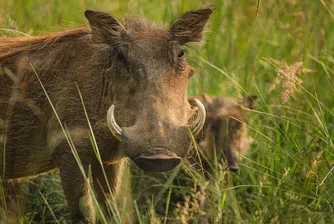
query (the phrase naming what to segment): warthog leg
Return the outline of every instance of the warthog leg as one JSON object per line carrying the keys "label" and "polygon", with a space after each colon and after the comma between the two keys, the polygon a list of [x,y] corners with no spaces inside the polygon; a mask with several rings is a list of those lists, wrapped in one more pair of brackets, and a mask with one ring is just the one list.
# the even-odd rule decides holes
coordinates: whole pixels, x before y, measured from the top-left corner
{"label": "warthog leg", "polygon": [[82,169],[85,173],[86,177],[88,177],[88,168],[91,161],[91,156],[88,152],[83,153],[78,149],[83,149],[82,144],[75,144],[75,145],[79,152],[78,152],[80,159],[82,165],[79,166],[73,154],[69,149],[68,143],[63,143],[58,145],[53,154],[53,160],[60,171],[60,175],[65,195],[67,202],[71,215],[72,223],[95,223],[95,213],[93,208],[92,201],[87,181],[82,174]]}
{"label": "warthog leg", "polygon": [[[120,177],[122,176],[123,165],[124,163],[124,159],[113,164],[108,165],[102,165],[98,163],[97,161],[92,163],[92,172],[94,188],[95,193],[102,210],[103,210],[104,214],[111,214],[113,217],[117,211],[115,206],[115,202],[114,198],[117,194],[120,181]],[[102,166],[105,173],[105,177],[102,168]]]}

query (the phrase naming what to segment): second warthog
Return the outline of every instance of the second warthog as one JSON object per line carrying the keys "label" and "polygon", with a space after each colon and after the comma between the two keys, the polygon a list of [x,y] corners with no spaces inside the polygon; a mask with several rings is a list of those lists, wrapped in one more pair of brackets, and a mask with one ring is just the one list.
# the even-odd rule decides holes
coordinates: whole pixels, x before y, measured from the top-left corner
{"label": "second warthog", "polygon": [[192,105],[195,105],[195,99],[200,99],[205,106],[207,114],[205,124],[201,133],[203,133],[196,138],[200,151],[201,149],[201,154],[200,158],[195,158],[199,155],[193,154],[193,158],[197,161],[201,160],[200,163],[206,164],[206,168],[211,165],[206,162],[213,162],[213,160],[225,160],[229,169],[236,172],[239,168],[238,163],[241,161],[243,156],[248,152],[250,145],[253,141],[252,137],[248,136],[248,129],[246,123],[249,109],[253,109],[257,96],[246,96],[239,100],[235,98],[225,97],[220,96],[216,97],[211,97],[205,94],[201,96],[199,97],[189,97],[189,100]]}

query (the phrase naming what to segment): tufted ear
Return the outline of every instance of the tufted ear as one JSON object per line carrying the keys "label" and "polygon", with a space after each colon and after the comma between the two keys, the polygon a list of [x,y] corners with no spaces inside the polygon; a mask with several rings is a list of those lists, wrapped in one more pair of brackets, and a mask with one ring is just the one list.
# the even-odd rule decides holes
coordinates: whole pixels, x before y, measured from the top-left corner
{"label": "tufted ear", "polygon": [[212,8],[207,8],[203,9],[195,10],[193,11],[189,11],[181,15],[171,26],[169,30],[169,31],[172,35],[173,39],[177,41],[182,44],[184,44],[188,42],[199,42],[202,38],[202,36],[205,25],[214,9]]}
{"label": "tufted ear", "polygon": [[257,100],[258,96],[256,95],[250,95],[243,97],[243,106],[247,108],[252,109],[254,108],[255,101]]}
{"label": "tufted ear", "polygon": [[91,10],[86,10],[85,12],[85,16],[89,22],[92,32],[92,38],[95,43],[111,43],[111,42],[116,40],[120,40],[123,33],[125,33],[125,29],[123,25],[115,18],[109,14],[108,13]]}
{"label": "tufted ear", "polygon": [[213,98],[208,95],[204,93],[202,94],[203,102],[210,105],[213,103]]}

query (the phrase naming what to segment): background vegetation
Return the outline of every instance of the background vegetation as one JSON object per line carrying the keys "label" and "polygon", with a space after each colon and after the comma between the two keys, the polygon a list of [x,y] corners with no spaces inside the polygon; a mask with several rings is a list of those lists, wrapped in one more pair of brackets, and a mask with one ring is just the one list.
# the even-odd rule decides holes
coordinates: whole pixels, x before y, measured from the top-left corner
{"label": "background vegetation", "polygon": [[[206,40],[200,45],[194,44],[189,47],[188,61],[197,71],[197,75],[193,78],[189,87],[189,95],[206,94],[238,97],[248,94],[255,94],[259,96],[255,109],[249,115],[248,125],[251,135],[255,140],[238,173],[229,173],[224,165],[218,167],[216,174],[206,180],[200,175],[194,175],[194,182],[202,186],[201,189],[179,185],[183,181],[171,181],[178,175],[176,171],[158,176],[146,174],[132,167],[133,184],[124,184],[122,195],[126,198],[127,192],[133,191],[132,200],[120,200],[119,211],[124,220],[134,220],[139,223],[164,223],[168,222],[185,223],[201,223],[205,221],[212,223],[334,223],[334,152],[333,147],[334,93],[334,3],[330,0],[289,0],[277,1],[245,0],[203,1],[195,0],[135,1],[79,0],[75,1],[59,0],[5,0],[0,2],[0,31],[2,36],[38,35],[88,24],[83,15],[84,9],[94,9],[107,11],[120,18],[125,15],[139,15],[163,25],[168,24],[182,12],[196,8],[215,5],[216,9],[207,27]],[[28,181],[33,184],[35,190],[29,194],[28,211],[21,219],[23,223],[66,222],[67,215],[63,193],[60,187],[58,174],[54,172]],[[176,206],[170,198],[173,193],[184,199],[185,203]],[[197,205],[206,200],[205,207]],[[126,186],[132,186],[126,192]]]}

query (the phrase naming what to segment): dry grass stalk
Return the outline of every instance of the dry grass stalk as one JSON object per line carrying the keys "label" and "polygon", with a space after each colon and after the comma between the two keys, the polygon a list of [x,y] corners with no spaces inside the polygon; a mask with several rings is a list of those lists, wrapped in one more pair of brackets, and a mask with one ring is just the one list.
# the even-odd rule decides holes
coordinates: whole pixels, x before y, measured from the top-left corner
{"label": "dry grass stalk", "polygon": [[[8,31],[3,33],[5,34],[3,35],[7,36],[9,34],[16,36],[18,36],[19,32],[17,31],[19,31],[17,23],[10,17],[10,15],[3,10],[0,9],[0,26],[1,24],[4,28],[6,23],[9,26],[10,30],[15,31],[13,32],[9,32],[8,34]],[[7,20],[7,23],[4,21]],[[6,17],[6,19],[3,18]],[[5,16],[2,16],[3,15]]]}
{"label": "dry grass stalk", "polygon": [[277,72],[277,79],[276,77],[274,84],[270,85],[269,91],[272,91],[278,87],[276,86],[281,86],[282,90],[280,96],[281,101],[283,104],[287,103],[287,102],[292,95],[292,98],[295,94],[297,90],[297,86],[302,84],[303,80],[297,76],[303,73],[311,72],[311,70],[304,68],[303,63],[304,62],[297,62],[291,65],[289,65],[285,62],[279,61],[275,59],[271,58],[269,58],[270,62],[271,62],[276,66],[278,67]]}
{"label": "dry grass stalk", "polygon": [[262,177],[259,183],[260,191],[261,192],[262,192],[262,188],[268,183],[268,175],[267,170]]}
{"label": "dry grass stalk", "polygon": [[189,223],[190,221],[198,218],[198,217],[206,214],[203,208],[203,204],[206,197],[205,191],[207,187],[208,183],[204,184],[199,187],[195,183],[191,190],[191,194],[190,195],[186,195],[184,199],[184,202],[180,203],[180,202],[177,203],[177,207],[175,210],[178,215],[177,217],[180,221],[183,224]]}
{"label": "dry grass stalk", "polygon": [[312,158],[311,165],[311,169],[307,171],[306,176],[305,174],[306,179],[307,179],[317,174],[316,170],[318,166],[320,159],[322,155],[323,151],[320,152]]}

